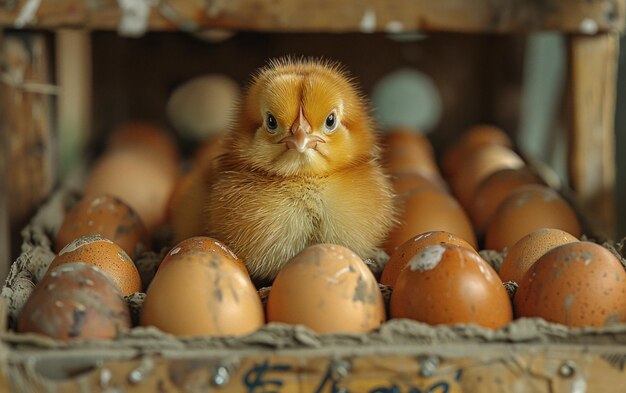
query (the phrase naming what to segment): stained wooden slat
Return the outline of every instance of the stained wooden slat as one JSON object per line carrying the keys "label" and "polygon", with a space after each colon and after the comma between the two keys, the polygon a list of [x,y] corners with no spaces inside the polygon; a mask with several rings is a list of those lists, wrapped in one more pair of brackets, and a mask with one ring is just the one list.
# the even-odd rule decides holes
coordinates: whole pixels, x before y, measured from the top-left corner
{"label": "stained wooden slat", "polygon": [[350,355],[348,350],[337,349],[334,356],[313,355],[305,349],[290,355],[278,354],[268,351],[265,355],[253,354],[228,357],[211,355],[211,350],[200,356],[178,356],[170,358],[151,355],[133,359],[106,351],[100,353],[68,350],[55,354],[43,351],[17,352],[9,355],[9,364],[0,368],[7,369],[11,376],[12,387],[21,391],[45,391],[81,392],[114,389],[126,392],[177,392],[200,391],[251,392],[358,392],[371,393],[394,392],[499,392],[512,391],[545,393],[557,391],[615,391],[615,386],[624,386],[626,379],[623,363],[626,357],[622,347],[578,347],[546,344],[538,345],[521,345],[514,348],[488,344],[479,346],[459,345],[442,350],[433,346],[406,346],[402,354],[385,352],[374,355]]}
{"label": "stained wooden slat", "polygon": [[3,149],[6,162],[6,177],[2,178],[6,186],[5,194],[11,234],[18,242],[21,228],[26,224],[38,206],[48,195],[52,188],[54,177],[54,145],[52,141],[52,94],[56,93],[52,84],[50,49],[50,43],[44,32],[31,33],[6,33],[0,49],[3,61],[0,100],[0,106],[4,114],[0,118],[0,128],[5,141]]}
{"label": "stained wooden slat", "polygon": [[615,203],[614,199],[615,181],[615,133],[614,128],[617,70],[619,42],[618,35],[610,33],[593,36],[570,36],[569,41],[570,62],[569,83],[571,106],[571,118],[569,156],[569,167],[572,186],[589,216],[598,220],[599,225],[597,229],[609,237],[613,237],[615,226]]}
{"label": "stained wooden slat", "polygon": [[[4,280],[7,274],[11,262],[10,259],[11,251],[10,229],[8,207],[8,185],[6,181],[0,182],[0,280]],[[7,166],[7,138],[7,131],[5,127],[2,127],[0,122],[0,179],[6,179],[7,174],[6,172]],[[8,88],[0,83],[0,104],[4,103],[6,100],[5,96]],[[4,105],[0,105],[0,119],[5,118],[5,113],[6,109]],[[2,47],[2,33],[0,30],[0,47]]]}
{"label": "stained wooden slat", "polygon": [[[82,26],[98,29],[118,29],[122,21],[132,24],[141,20],[140,15],[144,12],[148,14],[147,27],[154,30],[189,29],[216,27],[239,30],[266,31],[332,31],[336,32],[411,31],[492,32],[524,32],[538,30],[558,30],[572,32],[593,33],[624,28],[626,2],[622,0],[602,0],[598,1],[576,0],[532,1],[450,0],[442,1],[420,0],[380,0],[352,1],[317,0],[277,0],[273,1],[257,0],[171,0],[159,2],[149,10],[144,7],[145,1],[131,1],[119,2],[115,0],[86,1],[80,0],[42,0],[37,12],[31,12],[37,1],[29,0],[16,0],[11,2],[0,3],[0,24],[7,26],[31,26],[46,28],[55,28],[63,26]],[[130,5],[129,10],[123,18],[119,3]]]}

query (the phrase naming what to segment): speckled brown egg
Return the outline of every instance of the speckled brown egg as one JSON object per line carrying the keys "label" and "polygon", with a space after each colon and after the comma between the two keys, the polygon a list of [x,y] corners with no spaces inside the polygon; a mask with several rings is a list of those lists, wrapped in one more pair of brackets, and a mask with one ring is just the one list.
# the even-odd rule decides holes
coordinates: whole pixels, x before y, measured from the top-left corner
{"label": "speckled brown egg", "polygon": [[400,273],[390,300],[390,314],[392,318],[408,318],[434,325],[445,324],[474,323],[489,328],[499,328],[512,321],[512,309],[510,301],[502,282],[493,268],[474,251],[463,247],[447,244],[428,246],[409,260],[408,267]]}
{"label": "speckled brown egg", "polygon": [[451,244],[466,248],[476,252],[476,251],[471,245],[461,238],[451,233],[443,231],[430,231],[418,235],[408,240],[404,243],[392,254],[383,271],[380,282],[386,285],[394,286],[398,276],[402,270],[406,267],[410,259],[425,248],[432,245],[441,244]]}
{"label": "speckled brown egg", "polygon": [[456,200],[448,194],[437,191],[425,189],[417,189],[400,196],[398,200],[400,207],[400,223],[391,230],[384,247],[386,252],[390,255],[403,243],[421,233],[432,231],[442,231],[449,232],[463,239],[473,247],[477,247],[476,237],[471,224],[465,212]]}
{"label": "speckled brown egg", "polygon": [[48,269],[50,271],[60,265],[72,262],[83,262],[94,265],[110,277],[112,281],[116,284],[124,296],[127,296],[142,290],[142,285],[139,273],[132,259],[125,253],[123,249],[113,242],[99,235],[87,235],[76,239],[65,246],[54,259]]}
{"label": "speckled brown egg", "polygon": [[448,187],[442,179],[432,179],[418,173],[401,173],[392,175],[390,177],[395,194],[400,194],[420,189],[427,189],[441,192],[448,193]]}
{"label": "speckled brown egg", "polygon": [[104,154],[97,162],[88,176],[85,186],[84,193],[86,197],[108,194],[118,197],[134,209],[139,215],[149,231],[164,223],[169,200],[178,176],[178,168],[169,164],[158,155],[146,149],[132,149],[117,149]]}
{"label": "speckled brown egg", "polygon": [[68,211],[55,239],[55,248],[57,253],[70,242],[75,239],[85,235],[98,235],[111,240],[120,246],[128,255],[136,256],[138,252],[147,248],[148,240],[147,230],[140,218],[134,210],[120,199],[110,195],[97,195],[83,198]]}
{"label": "speckled brown egg", "polygon": [[247,275],[249,274],[243,260],[236,256],[233,251],[222,242],[214,238],[202,236],[195,236],[182,241],[173,247],[165,256],[159,266],[160,269],[171,261],[190,253],[201,253],[216,254],[221,259],[232,261],[241,271]]}
{"label": "speckled brown egg", "polygon": [[[202,172],[199,170],[193,170],[181,176],[176,182],[173,188],[167,203],[167,209],[166,220],[173,228],[177,228],[175,241],[179,242],[196,235],[204,233],[202,220],[198,220],[198,213],[203,210],[205,202],[203,198],[203,188],[205,183],[202,180]],[[180,230],[182,227],[185,231]]]}
{"label": "speckled brown egg", "polygon": [[386,134],[382,142],[383,150],[383,166],[388,174],[408,173],[418,173],[430,179],[436,180],[441,178],[440,172],[435,160],[432,146],[426,136],[418,132],[400,128],[391,130]]}
{"label": "speckled brown egg", "polygon": [[615,323],[626,323],[626,272],[617,258],[608,250],[597,244],[583,241],[563,245],[553,249],[544,255],[530,268],[521,281],[514,299],[516,317],[541,317],[548,321],[571,326],[590,326],[599,327]]}
{"label": "speckled brown egg", "polygon": [[75,338],[88,339],[112,339],[131,327],[130,314],[124,298],[114,282],[103,272],[95,266],[78,262],[60,265],[47,274],[37,286],[27,301],[19,316],[17,331],[23,333],[39,333],[60,340],[67,340]]}
{"label": "speckled brown egg", "polygon": [[209,170],[215,166],[219,156],[225,152],[225,135],[215,135],[201,144],[199,148],[195,151],[192,165],[194,170],[204,171]]}
{"label": "speckled brown egg", "polygon": [[480,148],[467,157],[462,166],[450,182],[453,192],[463,206],[469,206],[480,183],[491,174],[503,169],[518,169],[525,165],[522,159],[513,151],[506,147],[498,145],[489,145]]}
{"label": "speckled brown egg", "polygon": [[540,178],[526,168],[515,169],[507,168],[493,173],[485,178],[477,188],[468,209],[468,212],[476,230],[480,234],[484,233],[487,225],[499,205],[517,188],[524,185],[533,184],[543,184]]}
{"label": "speckled brown egg", "polygon": [[524,275],[529,269],[539,258],[552,249],[561,245],[578,241],[577,238],[566,232],[558,229],[550,228],[541,228],[528,234],[515,243],[506,255],[500,268],[499,275],[503,281],[512,281],[519,283]]}
{"label": "speckled brown egg", "polygon": [[145,149],[156,156],[161,160],[164,160],[171,164],[178,165],[180,158],[180,154],[174,138],[163,129],[155,124],[145,121],[136,120],[125,122],[112,131],[107,143],[107,148],[113,150],[129,148],[136,149]]}
{"label": "speckled brown egg", "polygon": [[217,253],[187,253],[171,260],[158,271],[148,289],[140,319],[141,326],[154,326],[166,332],[179,336],[242,336],[253,332],[261,327],[264,323],[263,307],[256,289],[249,278],[232,260]]}
{"label": "speckled brown egg", "polygon": [[442,159],[441,164],[444,175],[448,178],[453,178],[461,168],[468,156],[481,147],[489,145],[498,145],[510,148],[512,147],[512,142],[508,135],[501,129],[495,126],[483,124],[485,125],[477,125],[470,128],[464,133],[460,137],[457,141],[445,150]]}
{"label": "speckled brown egg", "polygon": [[575,213],[569,204],[554,190],[548,187],[539,185],[526,185],[516,189],[500,204],[489,223],[486,230],[485,241],[485,248],[500,251],[506,247],[510,248],[521,238],[539,228],[551,228],[560,229],[569,233],[575,237],[579,238],[581,234],[581,226]]}
{"label": "speckled brown egg", "polygon": [[362,260],[353,252],[345,247],[329,244],[320,244],[306,248],[289,261],[280,271],[272,285],[267,303],[267,322],[279,322],[291,324],[302,324],[319,333],[331,333],[368,332],[379,327],[386,319],[385,310],[382,295],[374,276]]}

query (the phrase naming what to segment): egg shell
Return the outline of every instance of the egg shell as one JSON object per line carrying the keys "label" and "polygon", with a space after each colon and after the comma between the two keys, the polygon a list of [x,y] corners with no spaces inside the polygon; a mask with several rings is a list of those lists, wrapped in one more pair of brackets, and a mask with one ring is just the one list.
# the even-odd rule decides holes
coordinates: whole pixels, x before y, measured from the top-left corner
{"label": "egg shell", "polygon": [[486,177],[478,186],[470,204],[468,210],[471,220],[477,232],[483,234],[488,223],[493,216],[498,206],[516,189],[521,186],[531,184],[543,184],[540,178],[526,168],[515,169],[508,168],[494,172]]}
{"label": "egg shell", "polygon": [[571,207],[556,191],[545,186],[537,185],[525,185],[514,190],[499,206],[487,227],[485,237],[485,248],[500,251],[506,247],[510,248],[521,238],[537,229],[544,228],[553,228],[565,231],[577,238],[581,237],[581,228],[578,218]]}
{"label": "egg shell", "polygon": [[383,141],[383,166],[387,173],[393,174],[404,173],[418,173],[435,181],[442,178],[434,158],[432,146],[426,137],[419,133],[410,132],[403,130],[394,130],[387,134]]}
{"label": "egg shell", "polygon": [[384,249],[391,256],[400,245],[418,234],[431,231],[442,231],[449,232],[461,238],[470,244],[473,248],[477,247],[476,237],[468,217],[457,201],[451,196],[445,193],[426,189],[417,189],[400,196],[398,202],[402,209],[400,213],[400,223],[390,231]]}
{"label": "egg shell", "polygon": [[441,244],[451,244],[466,248],[475,252],[476,251],[469,243],[457,236],[451,233],[443,231],[430,231],[418,235],[408,240],[400,246],[390,257],[383,271],[380,282],[385,285],[394,286],[398,276],[403,269],[407,267],[409,260],[425,248],[432,245]]}
{"label": "egg shell", "polygon": [[167,203],[166,220],[173,228],[186,228],[184,233],[180,229],[175,232],[176,237],[175,241],[179,242],[191,237],[204,233],[202,221],[198,219],[198,213],[203,210],[205,202],[203,198],[204,185],[201,170],[192,170],[178,178],[173,188]]}
{"label": "egg shell", "polygon": [[130,314],[124,298],[113,281],[103,272],[95,266],[79,262],[62,264],[48,273],[37,286],[27,301],[19,316],[17,328],[18,332],[24,333],[28,332],[42,334],[60,340],[67,340],[75,338],[88,339],[112,339],[122,332],[131,328]]}
{"label": "egg shell", "polygon": [[[434,182],[439,182],[443,183],[439,169],[432,153],[432,148],[426,137],[409,134],[394,133],[387,136],[387,144],[391,140],[395,142],[383,150],[383,166],[386,172],[390,174],[409,173],[418,173]],[[406,143],[400,143],[396,140],[405,140]]]}
{"label": "egg shell", "polygon": [[541,317],[548,321],[576,327],[585,326],[599,327],[626,321],[626,273],[619,261],[610,251],[594,243],[583,241],[562,245],[551,250],[536,261],[521,280],[514,299],[516,317]]}
{"label": "egg shell", "polygon": [[100,235],[111,240],[120,246],[128,255],[137,256],[136,252],[147,248],[148,242],[148,234],[145,226],[136,212],[119,198],[105,194],[83,198],[73,206],[67,213],[55,239],[55,249],[57,253],[74,239],[87,235]]}
{"label": "egg shell", "polygon": [[263,326],[265,318],[260,298],[254,286],[247,275],[231,260],[216,253],[188,253],[171,260],[158,271],[148,289],[140,319],[141,326],[154,326],[165,332],[180,336],[240,336],[249,334]]}
{"label": "egg shell", "polygon": [[528,234],[515,243],[506,255],[500,267],[499,275],[503,281],[511,281],[520,283],[523,276],[529,269],[539,258],[552,249],[567,243],[578,242],[577,238],[566,232],[558,229],[550,228],[541,228]]}
{"label": "egg shell", "polygon": [[210,136],[224,132],[231,124],[237,108],[237,104],[240,94],[239,87],[235,81],[222,74],[206,74],[189,80],[175,89],[168,100],[166,110],[168,118],[179,134],[189,139],[202,140]]}
{"label": "egg shell", "polygon": [[203,142],[194,153],[193,164],[193,170],[200,170],[201,172],[205,172],[216,166],[218,157],[224,153],[225,153],[225,135],[216,135]]}
{"label": "egg shell", "polygon": [[386,319],[384,304],[381,292],[373,275],[362,260],[353,252],[345,247],[329,244],[320,244],[305,248],[285,265],[278,274],[272,285],[267,302],[267,314],[268,322],[281,322],[291,324],[302,324],[319,333],[347,333],[368,332],[379,327]]}
{"label": "egg shell", "polygon": [[214,238],[202,236],[195,236],[182,241],[173,247],[165,256],[159,266],[159,270],[171,261],[190,253],[201,253],[216,254],[221,259],[232,261],[243,273],[247,275],[249,274],[243,260],[236,256],[232,250],[224,243]]}
{"label": "egg shell", "polygon": [[522,168],[525,165],[522,159],[513,151],[506,147],[498,145],[489,145],[480,148],[467,157],[462,166],[450,182],[453,192],[463,206],[469,206],[480,183],[491,174],[500,170],[509,168],[514,169]]}
{"label": "egg shell", "polygon": [[174,168],[163,160],[159,156],[144,149],[119,149],[107,153],[100,158],[88,176],[84,191],[86,197],[108,194],[118,197],[134,209],[139,215],[149,231],[162,224],[165,220],[168,203],[178,176],[178,168]]}
{"label": "egg shell", "polygon": [[492,125],[483,124],[485,125],[475,125],[463,133],[457,141],[444,151],[441,164],[442,170],[444,174],[447,178],[453,178],[462,166],[467,157],[479,148],[489,145],[498,145],[511,148],[513,144],[510,138],[502,129]]}
{"label": "egg shell", "polygon": [[125,253],[123,249],[113,242],[99,235],[87,235],[78,238],[66,245],[53,260],[48,269],[49,272],[60,265],[72,262],[82,262],[96,266],[110,278],[118,287],[124,296],[127,296],[142,290],[142,285],[139,273],[132,259]]}
{"label": "egg shell", "polygon": [[408,318],[434,325],[447,324],[474,323],[488,328],[499,328],[512,321],[512,309],[509,297],[502,282],[493,268],[474,251],[454,245],[446,244],[428,246],[411,258],[406,269],[402,270],[397,280],[390,301],[390,314],[392,318]]}
{"label": "egg shell", "polygon": [[391,181],[394,189],[394,194],[400,194],[419,189],[428,189],[449,194],[448,189],[443,179],[436,179],[430,178],[418,173],[397,173],[390,176]]}
{"label": "egg shell", "polygon": [[157,125],[146,121],[135,120],[126,122],[122,124],[112,131],[107,142],[107,148],[110,150],[115,150],[123,148],[146,149],[152,154],[177,166],[180,159],[180,154],[175,140],[169,133]]}

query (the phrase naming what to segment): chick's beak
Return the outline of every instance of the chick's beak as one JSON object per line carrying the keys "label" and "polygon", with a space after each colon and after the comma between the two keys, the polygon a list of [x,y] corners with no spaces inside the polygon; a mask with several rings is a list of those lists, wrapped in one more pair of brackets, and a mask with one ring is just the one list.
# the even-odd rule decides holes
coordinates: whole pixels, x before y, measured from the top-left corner
{"label": "chick's beak", "polygon": [[286,144],[287,148],[296,150],[301,153],[305,152],[309,148],[315,148],[318,142],[325,142],[321,137],[312,133],[312,129],[310,124],[303,113],[302,107],[300,107],[299,114],[290,129],[290,134],[279,142]]}

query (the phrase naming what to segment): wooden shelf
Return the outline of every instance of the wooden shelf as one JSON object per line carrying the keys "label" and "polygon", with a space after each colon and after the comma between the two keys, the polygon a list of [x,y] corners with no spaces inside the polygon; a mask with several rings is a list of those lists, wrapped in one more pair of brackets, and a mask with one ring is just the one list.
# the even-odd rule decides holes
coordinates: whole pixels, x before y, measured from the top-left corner
{"label": "wooden shelf", "polygon": [[[462,0],[433,1],[429,0],[368,0],[364,1],[296,0],[164,0],[148,9],[144,1],[93,0],[42,0],[39,6],[32,0],[0,0],[0,25],[7,27],[21,27],[51,29],[63,27],[82,27],[90,29],[118,30],[122,22],[129,23],[140,30],[198,30],[206,28],[220,28],[236,30],[288,32],[410,32],[414,31],[429,32],[518,33],[545,30],[556,30],[571,33],[593,34],[612,30],[623,31],[626,20],[626,0],[556,0],[548,2],[539,1],[485,0],[466,1]],[[135,4],[133,12],[122,13],[118,3]],[[142,19],[145,23],[145,28],[140,27]],[[140,17],[143,10],[147,18]]]}

